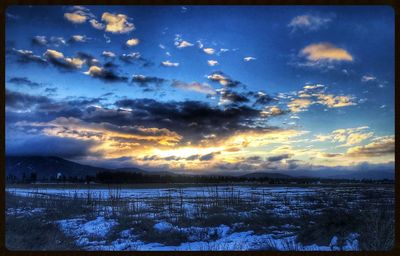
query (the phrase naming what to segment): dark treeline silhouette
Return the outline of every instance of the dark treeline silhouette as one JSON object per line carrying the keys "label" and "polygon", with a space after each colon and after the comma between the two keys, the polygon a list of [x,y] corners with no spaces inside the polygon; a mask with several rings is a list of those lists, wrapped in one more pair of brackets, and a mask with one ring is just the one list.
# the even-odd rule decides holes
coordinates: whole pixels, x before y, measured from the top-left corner
{"label": "dark treeline silhouette", "polygon": [[53,176],[43,179],[37,179],[36,173],[32,173],[29,175],[23,175],[21,179],[19,179],[13,175],[8,175],[6,179],[7,183],[33,183],[38,182],[67,183],[89,183],[112,184],[124,184],[147,183],[222,183],[251,183],[280,184],[315,184],[338,183],[385,183],[392,184],[394,181],[385,179],[380,180],[366,179],[333,179],[323,178],[301,177],[287,177],[283,178],[269,177],[243,177],[212,175],[190,175],[168,174],[158,174],[118,171],[106,171],[102,172],[99,172],[94,176],[87,175],[86,177],[68,176],[55,177]]}

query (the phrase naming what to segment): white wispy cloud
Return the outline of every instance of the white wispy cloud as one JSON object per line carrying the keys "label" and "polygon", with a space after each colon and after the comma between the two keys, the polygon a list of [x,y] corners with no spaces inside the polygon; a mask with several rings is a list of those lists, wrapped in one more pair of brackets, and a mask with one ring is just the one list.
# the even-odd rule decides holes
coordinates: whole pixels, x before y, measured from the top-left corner
{"label": "white wispy cloud", "polygon": [[180,64],[176,62],[172,62],[168,60],[166,61],[161,62],[161,65],[167,67],[178,67],[179,65]]}
{"label": "white wispy cloud", "polygon": [[332,21],[332,19],[328,17],[323,17],[312,15],[304,14],[306,15],[300,15],[293,18],[288,25],[288,27],[292,29],[292,31],[299,30],[297,29],[310,30],[317,30]]}
{"label": "white wispy cloud", "polygon": [[248,56],[250,57],[244,57],[244,61],[247,62],[252,61],[257,59],[254,57]]}
{"label": "white wispy cloud", "polygon": [[375,76],[371,75],[363,75],[361,79],[362,83],[363,82],[375,81],[377,78]]}
{"label": "white wispy cloud", "polygon": [[216,49],[210,48],[203,48],[203,51],[206,53],[211,55],[214,54],[215,50]]}
{"label": "white wispy cloud", "polygon": [[207,62],[209,66],[215,66],[219,64],[218,61],[214,60],[208,60]]}

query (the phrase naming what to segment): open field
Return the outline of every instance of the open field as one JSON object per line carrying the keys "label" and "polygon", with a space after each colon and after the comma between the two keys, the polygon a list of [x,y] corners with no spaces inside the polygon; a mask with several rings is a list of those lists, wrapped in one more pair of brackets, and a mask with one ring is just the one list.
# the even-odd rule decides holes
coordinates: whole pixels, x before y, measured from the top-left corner
{"label": "open field", "polygon": [[390,250],[394,243],[394,185],[350,184],[346,185],[278,186],[245,184],[241,185],[208,185],[196,186],[188,184],[161,187],[156,185],[95,186],[66,184],[60,185],[41,185],[31,185],[9,186],[6,190],[6,246],[12,250],[152,250],[158,251],[173,250],[333,250]]}

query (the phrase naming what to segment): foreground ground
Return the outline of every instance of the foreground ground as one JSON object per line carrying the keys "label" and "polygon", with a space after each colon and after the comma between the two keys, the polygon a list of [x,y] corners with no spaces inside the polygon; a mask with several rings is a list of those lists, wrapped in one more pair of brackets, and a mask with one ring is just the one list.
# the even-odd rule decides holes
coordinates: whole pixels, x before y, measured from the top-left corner
{"label": "foreground ground", "polygon": [[363,184],[311,186],[225,185],[179,185],[158,187],[145,185],[127,186],[45,185],[8,186],[6,190],[6,247],[12,250],[151,250],[159,251],[166,250],[322,250],[390,250],[394,243],[394,185],[369,185]]}

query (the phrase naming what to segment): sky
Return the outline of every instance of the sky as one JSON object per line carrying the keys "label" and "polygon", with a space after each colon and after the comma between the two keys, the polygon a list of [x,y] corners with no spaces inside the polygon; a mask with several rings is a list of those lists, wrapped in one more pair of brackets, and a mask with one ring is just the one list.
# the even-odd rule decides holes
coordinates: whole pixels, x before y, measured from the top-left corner
{"label": "sky", "polygon": [[262,171],[348,169],[394,167],[394,10],[387,6],[21,6],[9,6],[6,12],[6,155],[23,155],[59,156],[74,161],[113,168],[135,166],[148,170],[167,170],[185,173],[236,173]]}

